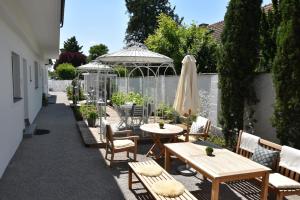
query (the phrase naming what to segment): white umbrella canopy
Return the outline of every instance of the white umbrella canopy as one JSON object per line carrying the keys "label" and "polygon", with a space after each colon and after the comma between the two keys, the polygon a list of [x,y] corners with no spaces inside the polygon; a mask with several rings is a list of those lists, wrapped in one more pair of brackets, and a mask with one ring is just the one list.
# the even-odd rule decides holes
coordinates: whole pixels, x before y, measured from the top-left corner
{"label": "white umbrella canopy", "polygon": [[191,55],[186,55],[182,61],[182,66],[181,73],[178,84],[175,99],[173,106],[174,109],[182,115],[186,113],[189,113],[189,110],[191,110],[191,114],[197,114],[198,110],[199,102],[199,97],[197,83],[197,78],[196,59]]}

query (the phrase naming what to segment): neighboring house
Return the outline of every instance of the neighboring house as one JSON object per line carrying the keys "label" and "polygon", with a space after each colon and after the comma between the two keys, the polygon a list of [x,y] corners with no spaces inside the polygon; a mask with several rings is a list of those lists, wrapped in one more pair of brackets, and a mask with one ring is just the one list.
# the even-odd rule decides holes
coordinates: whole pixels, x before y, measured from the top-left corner
{"label": "neighboring house", "polygon": [[[212,30],[212,35],[213,37],[217,42],[221,43],[221,35],[223,31],[224,27],[224,21],[220,21],[220,22],[215,23],[207,26],[208,29]],[[267,13],[268,12],[273,9],[272,4],[268,4],[264,6],[263,5],[262,10]]]}
{"label": "neighboring house", "polygon": [[59,53],[59,48],[60,28],[63,24],[64,8],[64,0],[0,0],[0,102],[0,179],[7,166],[17,149],[23,137],[23,131],[25,127],[25,121],[32,123],[35,119],[42,105],[42,93],[47,93],[47,73],[47,64],[50,58],[56,58]]}

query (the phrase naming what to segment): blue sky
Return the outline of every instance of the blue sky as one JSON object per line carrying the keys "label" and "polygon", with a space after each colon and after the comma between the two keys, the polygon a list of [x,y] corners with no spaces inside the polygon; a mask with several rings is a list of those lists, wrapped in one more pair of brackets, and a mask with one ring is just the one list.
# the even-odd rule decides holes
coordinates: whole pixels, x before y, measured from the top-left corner
{"label": "blue sky", "polygon": [[[128,20],[128,16],[126,13],[125,0],[66,0],[64,21],[64,25],[61,31],[61,35],[60,42],[62,47],[64,41],[74,35],[75,35],[80,44],[83,45],[83,50],[86,55],[90,47],[96,44],[102,43],[108,46],[111,53],[125,47],[124,38]],[[206,23],[211,24],[223,20],[228,0],[170,0],[172,6],[176,6],[176,12],[180,17],[184,17],[184,23],[189,24],[193,22],[199,23]],[[263,5],[270,3],[272,0],[263,0]]]}

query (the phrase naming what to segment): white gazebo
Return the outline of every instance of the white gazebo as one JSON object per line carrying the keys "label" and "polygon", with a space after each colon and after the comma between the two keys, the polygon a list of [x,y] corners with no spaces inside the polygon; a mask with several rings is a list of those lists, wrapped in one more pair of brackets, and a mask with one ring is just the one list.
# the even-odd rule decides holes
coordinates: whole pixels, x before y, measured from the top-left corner
{"label": "white gazebo", "polygon": [[112,68],[107,65],[100,64],[96,62],[92,62],[78,67],[77,69],[79,72],[78,76],[82,75],[84,78],[83,87],[85,95],[87,95],[90,93],[94,93],[93,100],[101,100],[105,102],[109,99],[111,95],[115,88],[114,87],[115,81],[117,76],[114,72]]}
{"label": "white gazebo", "polygon": [[[146,46],[142,44],[138,43],[132,43],[123,49],[119,51],[112,53],[103,55],[97,58],[96,61],[102,64],[108,65],[114,68],[120,66],[120,65],[126,68],[126,72],[125,76],[126,82],[126,90],[128,94],[130,88],[128,83],[130,83],[129,78],[133,76],[133,75],[142,77],[141,88],[139,92],[143,95],[147,95],[150,93],[149,90],[152,90],[154,94],[153,100],[154,108],[155,112],[157,101],[157,87],[158,77],[162,75],[176,75],[176,71],[173,64],[173,59],[161,54],[148,50]],[[155,86],[151,87],[152,80],[155,80]]]}
{"label": "white gazebo", "polygon": [[84,78],[83,86],[85,94],[87,98],[87,103],[92,103],[96,105],[100,116],[100,134],[104,133],[104,129],[102,121],[102,118],[106,118],[106,107],[107,101],[115,90],[116,83],[116,79],[117,75],[114,72],[112,68],[107,65],[100,64],[96,62],[90,62],[90,63],[77,67],[78,72],[78,76],[82,75]]}

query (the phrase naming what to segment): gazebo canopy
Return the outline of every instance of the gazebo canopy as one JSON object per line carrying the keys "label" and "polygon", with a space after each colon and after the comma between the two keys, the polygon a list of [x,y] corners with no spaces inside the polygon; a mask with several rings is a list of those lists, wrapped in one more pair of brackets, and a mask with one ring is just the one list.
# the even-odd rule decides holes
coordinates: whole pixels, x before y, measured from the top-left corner
{"label": "gazebo canopy", "polygon": [[77,70],[85,72],[111,72],[113,71],[111,67],[107,65],[100,64],[96,62],[90,62],[92,63],[88,63],[84,65],[82,65],[77,68]]}
{"label": "gazebo canopy", "polygon": [[115,64],[172,64],[174,60],[170,58],[161,54],[148,50],[146,46],[142,44],[137,44],[135,43],[134,45],[126,47],[123,49],[119,51],[113,53],[107,54],[100,56],[96,59],[97,62],[114,65]]}

